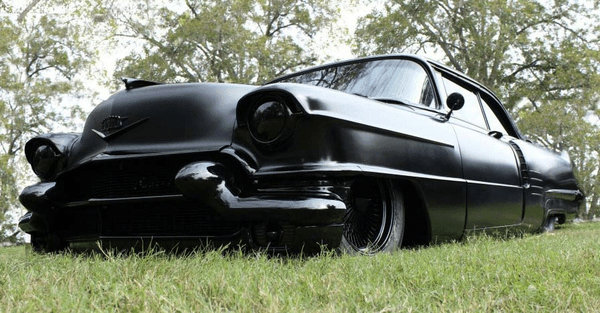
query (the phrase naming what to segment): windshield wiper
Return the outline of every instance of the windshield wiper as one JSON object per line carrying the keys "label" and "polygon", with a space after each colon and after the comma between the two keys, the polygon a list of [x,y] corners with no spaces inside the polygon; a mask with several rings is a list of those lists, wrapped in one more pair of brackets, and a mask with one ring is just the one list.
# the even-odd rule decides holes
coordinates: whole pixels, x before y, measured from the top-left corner
{"label": "windshield wiper", "polygon": [[391,104],[397,104],[409,107],[409,108],[413,109],[411,105],[408,102],[397,99],[392,98],[378,97],[372,97],[368,96],[358,93],[353,93],[351,94],[355,95],[373,100]]}
{"label": "windshield wiper", "polygon": [[400,99],[387,98],[373,97],[369,97],[369,99],[383,102],[393,104],[397,104],[406,106],[411,107],[410,104],[405,101],[399,100]]}

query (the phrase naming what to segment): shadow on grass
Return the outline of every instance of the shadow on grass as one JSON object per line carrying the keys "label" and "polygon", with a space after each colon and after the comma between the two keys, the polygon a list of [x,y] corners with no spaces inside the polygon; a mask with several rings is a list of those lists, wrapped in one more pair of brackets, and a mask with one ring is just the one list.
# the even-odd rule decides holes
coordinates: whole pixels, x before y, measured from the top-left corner
{"label": "shadow on grass", "polygon": [[[339,257],[348,253],[341,251],[339,247],[332,248],[325,246],[320,246],[316,249],[307,250],[301,249],[297,251],[291,250],[252,247],[248,242],[233,243],[229,242],[220,242],[216,243],[209,240],[196,241],[183,243],[173,242],[166,244],[162,242],[145,242],[141,240],[133,240],[128,242],[121,242],[117,244],[97,242],[93,244],[82,246],[75,245],[62,251],[47,253],[31,251],[35,253],[50,255],[55,254],[88,257],[100,257],[105,259],[131,257],[181,258],[216,253],[226,258],[230,257],[291,259],[293,260],[326,257]],[[463,245],[486,240],[500,242],[518,240],[528,236],[539,236],[543,233],[532,233],[517,229],[500,228],[466,232],[460,240],[442,243]],[[404,246],[399,251],[417,251],[441,244],[436,242],[427,244]],[[557,225],[555,232],[570,227],[570,224]]]}
{"label": "shadow on grass", "polygon": [[57,255],[90,258],[99,258],[105,260],[127,258],[142,258],[167,259],[196,257],[204,255],[219,255],[226,259],[237,259],[241,258],[260,259],[300,260],[304,259],[328,257],[340,257],[343,253],[337,248],[329,248],[321,245],[318,251],[313,249],[309,251],[290,251],[279,249],[259,248],[251,247],[245,243],[214,243],[206,240],[192,245],[167,245],[157,242],[140,242],[130,245],[113,245],[97,242],[95,245],[77,246],[54,252],[40,252],[34,251],[31,247],[27,247],[32,253],[42,255]]}

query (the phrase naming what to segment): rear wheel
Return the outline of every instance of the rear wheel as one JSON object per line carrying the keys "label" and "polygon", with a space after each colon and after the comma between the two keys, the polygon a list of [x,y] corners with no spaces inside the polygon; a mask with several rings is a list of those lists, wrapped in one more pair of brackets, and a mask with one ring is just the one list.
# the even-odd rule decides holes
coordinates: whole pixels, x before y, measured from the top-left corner
{"label": "rear wheel", "polygon": [[556,216],[551,216],[550,218],[549,216],[543,226],[542,231],[546,233],[549,233],[554,232],[555,228],[555,226],[557,223],[559,218]]}
{"label": "rear wheel", "polygon": [[346,202],[347,209],[344,218],[343,235],[341,246],[343,251],[351,253],[371,254],[381,252],[390,252],[398,249],[401,244],[404,230],[404,208],[401,190],[396,190],[391,182],[366,178],[361,178],[353,183],[349,192]]}

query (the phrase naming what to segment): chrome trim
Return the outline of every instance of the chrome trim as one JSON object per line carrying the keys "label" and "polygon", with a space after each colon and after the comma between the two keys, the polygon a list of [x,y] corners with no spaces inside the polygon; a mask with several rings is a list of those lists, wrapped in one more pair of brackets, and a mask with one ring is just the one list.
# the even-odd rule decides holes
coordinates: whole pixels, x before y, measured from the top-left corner
{"label": "chrome trim", "polygon": [[93,206],[113,204],[130,203],[137,203],[153,201],[162,201],[183,200],[187,199],[183,195],[180,194],[176,195],[172,195],[150,196],[130,197],[116,198],[92,198],[87,200],[67,203],[60,205],[66,207],[75,207],[88,206],[93,205]]}
{"label": "chrome trim", "polygon": [[582,192],[578,190],[560,189],[552,189],[546,191],[546,195],[551,198],[559,199],[569,201],[578,201],[582,200],[584,196]]}

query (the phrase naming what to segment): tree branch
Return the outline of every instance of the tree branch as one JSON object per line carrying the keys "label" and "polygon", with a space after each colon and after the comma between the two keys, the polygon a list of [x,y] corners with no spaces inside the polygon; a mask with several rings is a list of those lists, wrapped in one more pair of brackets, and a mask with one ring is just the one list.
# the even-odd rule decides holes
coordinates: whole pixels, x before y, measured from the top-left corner
{"label": "tree branch", "polygon": [[41,0],[33,0],[19,15],[17,19],[17,22],[20,23],[24,20],[26,16]]}

